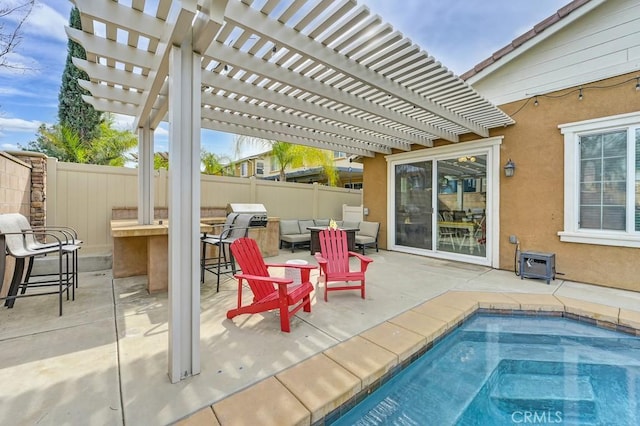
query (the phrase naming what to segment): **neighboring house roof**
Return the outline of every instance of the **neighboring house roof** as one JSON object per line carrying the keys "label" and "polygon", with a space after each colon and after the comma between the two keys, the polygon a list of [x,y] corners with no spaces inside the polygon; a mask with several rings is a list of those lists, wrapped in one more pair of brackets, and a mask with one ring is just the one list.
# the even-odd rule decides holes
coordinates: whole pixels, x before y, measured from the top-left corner
{"label": "neighboring house roof", "polygon": [[237,163],[241,163],[241,162],[255,159],[259,159],[262,157],[270,155],[272,151],[271,149],[270,149],[263,152],[244,157],[239,159],[234,162]]}
{"label": "neighboring house roof", "polygon": [[503,58],[517,49],[527,42],[533,39],[552,26],[557,24],[561,27],[569,22],[565,18],[578,9],[593,0],[574,0],[560,9],[555,13],[537,24],[530,30],[516,38],[508,44],[495,52],[489,57],[482,61],[459,77],[465,81],[470,79],[490,67]]}

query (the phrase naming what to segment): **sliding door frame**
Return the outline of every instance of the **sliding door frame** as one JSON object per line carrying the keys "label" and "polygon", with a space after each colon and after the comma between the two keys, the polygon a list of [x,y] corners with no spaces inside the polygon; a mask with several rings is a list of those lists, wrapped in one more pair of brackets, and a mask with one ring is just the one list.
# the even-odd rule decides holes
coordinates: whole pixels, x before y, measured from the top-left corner
{"label": "sliding door frame", "polygon": [[[396,251],[437,258],[446,259],[488,266],[496,268],[499,266],[499,254],[500,192],[500,178],[502,169],[500,155],[500,146],[504,137],[500,136],[467,142],[389,155],[385,157],[387,161],[387,246],[388,250]],[[396,244],[395,207],[395,166],[420,161],[434,161],[434,166],[436,161],[464,155],[487,155],[486,177],[487,181],[486,202],[487,231],[486,240],[486,256],[482,257],[434,250],[428,250],[398,245]],[[437,191],[433,191],[434,197],[432,205],[437,207]],[[437,173],[437,167],[433,167],[433,174]],[[433,179],[433,184],[437,187],[437,179]],[[433,243],[432,247],[435,247],[436,236]],[[432,217],[437,217],[434,210]],[[433,226],[434,232],[437,228]]]}

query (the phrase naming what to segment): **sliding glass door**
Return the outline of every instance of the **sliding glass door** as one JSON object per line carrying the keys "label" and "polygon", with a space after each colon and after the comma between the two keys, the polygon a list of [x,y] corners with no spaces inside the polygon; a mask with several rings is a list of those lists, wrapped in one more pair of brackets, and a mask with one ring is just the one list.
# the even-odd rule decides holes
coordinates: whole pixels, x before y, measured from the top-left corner
{"label": "sliding glass door", "polygon": [[394,212],[395,232],[395,246],[418,252],[426,251],[438,253],[486,258],[487,224],[487,154],[481,152],[475,153],[468,152],[461,155],[451,155],[397,164],[393,164],[395,199]]}
{"label": "sliding glass door", "polygon": [[486,210],[487,155],[463,155],[452,158],[441,159],[436,162],[438,187],[437,191],[438,217],[437,227],[438,233],[436,250],[453,253],[484,257],[486,256]]}
{"label": "sliding glass door", "polygon": [[433,167],[432,161],[422,161],[413,163],[402,164],[395,167],[395,220],[396,244],[407,247],[431,250],[433,241],[433,222],[432,218],[433,208],[433,187],[432,183]]}

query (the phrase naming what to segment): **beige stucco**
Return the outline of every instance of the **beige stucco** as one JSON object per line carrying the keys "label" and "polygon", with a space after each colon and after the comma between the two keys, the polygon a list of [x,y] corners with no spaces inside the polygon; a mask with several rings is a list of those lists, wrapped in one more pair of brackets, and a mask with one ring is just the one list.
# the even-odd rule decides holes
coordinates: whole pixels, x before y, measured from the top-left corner
{"label": "beige stucco", "polygon": [[[494,129],[489,136],[504,136],[501,148],[501,167],[510,158],[516,163],[516,171],[512,179],[500,174],[500,200],[499,269],[513,270],[515,246],[509,243],[509,235],[517,235],[521,249],[556,253],[556,269],[560,273],[559,278],[630,290],[640,291],[637,265],[640,258],[640,249],[561,242],[558,233],[564,229],[564,139],[557,125],[637,111],[640,107],[640,92],[635,90],[635,81],[611,87],[637,76],[633,73],[593,83],[583,87],[583,100],[578,100],[578,88],[571,88],[548,94],[555,96],[576,90],[564,97],[538,97],[537,107],[532,100],[523,100],[499,106],[516,120],[516,124],[507,128]],[[365,159],[364,188],[363,200],[370,213],[370,219],[381,222],[380,244],[386,249],[387,202],[393,202],[387,199],[387,165],[384,156],[378,155],[372,159]],[[478,140],[478,135],[465,135],[461,141]],[[598,89],[589,86],[606,87]]]}

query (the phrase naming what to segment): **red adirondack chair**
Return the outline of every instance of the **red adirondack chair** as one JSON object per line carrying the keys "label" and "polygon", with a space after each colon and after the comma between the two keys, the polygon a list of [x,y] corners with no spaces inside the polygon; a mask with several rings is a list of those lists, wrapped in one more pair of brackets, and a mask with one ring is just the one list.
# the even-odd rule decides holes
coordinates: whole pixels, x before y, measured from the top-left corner
{"label": "red adirondack chair", "polygon": [[[306,313],[311,311],[310,293],[315,289],[309,279],[311,269],[317,269],[315,265],[273,264],[265,264],[258,246],[255,240],[248,238],[239,238],[231,244],[231,251],[242,272],[234,275],[238,280],[238,304],[236,309],[232,309],[227,312],[227,318],[231,319],[238,315],[259,313],[279,308],[281,327],[282,332],[290,332],[290,319],[298,310],[303,309]],[[292,285],[293,279],[269,276],[268,267],[283,267],[299,269],[301,274],[301,285]],[[243,306],[242,301],[243,281],[246,280],[254,296],[251,304]]]}
{"label": "red adirondack chair", "polygon": [[[329,291],[346,290],[361,290],[361,297],[365,299],[365,273],[369,263],[373,261],[371,258],[352,251],[348,251],[347,236],[344,231],[337,229],[326,229],[319,232],[319,239],[321,248],[321,252],[314,255],[320,267],[320,271],[319,282],[324,281],[325,287],[324,300],[327,301]],[[360,262],[360,270],[356,271],[351,271],[349,261],[350,257],[356,257]],[[348,282],[359,281],[359,285],[328,286],[330,282]]]}

